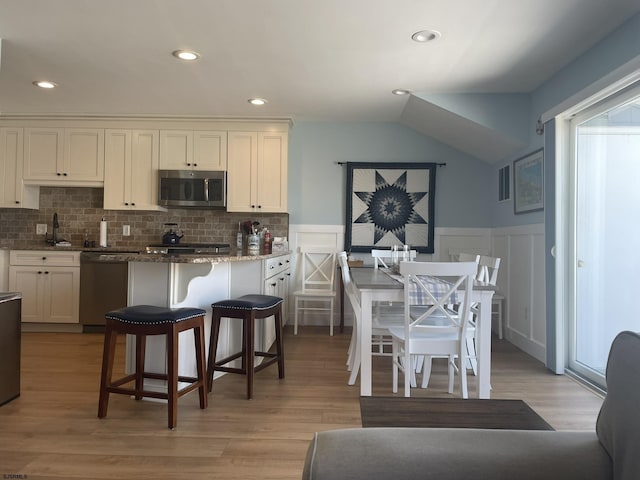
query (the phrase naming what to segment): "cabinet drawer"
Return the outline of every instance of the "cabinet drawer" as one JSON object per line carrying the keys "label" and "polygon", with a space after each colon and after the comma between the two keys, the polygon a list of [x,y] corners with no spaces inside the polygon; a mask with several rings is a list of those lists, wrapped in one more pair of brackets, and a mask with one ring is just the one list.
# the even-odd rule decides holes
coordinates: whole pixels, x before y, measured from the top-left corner
{"label": "cabinet drawer", "polygon": [[265,260],[265,273],[264,275],[265,279],[269,278],[282,272],[290,267],[290,259],[289,255],[283,255],[278,257],[272,258]]}
{"label": "cabinet drawer", "polygon": [[10,265],[35,266],[80,266],[80,251],[58,251],[12,250],[10,253]]}

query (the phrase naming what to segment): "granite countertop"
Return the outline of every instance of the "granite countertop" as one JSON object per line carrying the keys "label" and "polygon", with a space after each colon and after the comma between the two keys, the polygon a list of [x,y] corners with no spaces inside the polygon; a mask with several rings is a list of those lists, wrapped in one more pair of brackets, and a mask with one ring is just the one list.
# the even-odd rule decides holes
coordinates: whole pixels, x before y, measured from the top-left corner
{"label": "granite countertop", "polygon": [[159,254],[114,252],[104,253],[98,256],[97,261],[106,262],[140,262],[163,263],[184,263],[191,264],[214,263],[237,262],[263,260],[289,254],[291,252],[278,252],[267,254],[249,254],[245,251],[236,251],[232,250],[231,253],[206,255],[207,254]]}
{"label": "granite countertop", "polygon": [[[181,263],[193,264],[204,263],[218,263],[262,260],[290,254],[290,251],[282,252],[248,254],[246,250],[239,251],[233,247],[229,253],[215,254],[193,254],[189,253],[173,254],[153,254],[145,252],[145,247],[102,247],[86,248],[78,246],[54,246],[46,244],[28,245],[22,245],[18,248],[11,248],[11,250],[32,250],[55,251],[75,251],[91,253],[99,253],[93,261],[108,262],[126,262]],[[5,247],[0,247],[1,249],[10,250]]]}

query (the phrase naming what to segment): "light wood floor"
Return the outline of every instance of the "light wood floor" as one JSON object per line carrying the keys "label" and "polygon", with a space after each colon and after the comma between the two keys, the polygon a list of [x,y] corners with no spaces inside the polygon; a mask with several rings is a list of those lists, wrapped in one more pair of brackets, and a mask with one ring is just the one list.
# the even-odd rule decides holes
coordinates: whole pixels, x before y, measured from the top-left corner
{"label": "light wood floor", "polygon": [[[31,480],[52,478],[111,479],[272,479],[284,480],[300,478],[305,453],[313,432],[360,426],[359,387],[346,385],[348,374],[344,365],[349,338],[348,333],[329,337],[327,328],[303,328],[295,338],[288,329],[286,337],[286,379],[278,380],[275,365],[256,374],[255,399],[246,401],[244,377],[229,374],[215,382],[207,410],[199,410],[196,392],[179,399],[178,427],[173,432],[166,428],[166,405],[146,401],[136,402],[122,395],[111,395],[108,416],[103,419],[96,418],[102,343],[102,335],[24,333],[22,349],[22,390],[18,399],[0,408],[0,476],[20,475]],[[566,376],[554,376],[535,360],[503,341],[494,340],[491,397],[523,399],[556,429],[593,430],[602,399]],[[374,358],[374,395],[391,395],[389,358]],[[435,364],[430,389],[415,392],[415,396],[447,396],[445,365]],[[122,361],[116,373],[123,371]]]}

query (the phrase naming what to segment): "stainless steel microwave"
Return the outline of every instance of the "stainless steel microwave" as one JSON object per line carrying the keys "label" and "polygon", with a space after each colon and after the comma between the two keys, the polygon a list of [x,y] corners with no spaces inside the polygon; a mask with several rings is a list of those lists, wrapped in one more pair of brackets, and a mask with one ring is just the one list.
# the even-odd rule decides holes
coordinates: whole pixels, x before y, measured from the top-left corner
{"label": "stainless steel microwave", "polygon": [[158,204],[163,206],[211,208],[222,208],[226,206],[226,172],[222,171],[165,170],[159,170]]}

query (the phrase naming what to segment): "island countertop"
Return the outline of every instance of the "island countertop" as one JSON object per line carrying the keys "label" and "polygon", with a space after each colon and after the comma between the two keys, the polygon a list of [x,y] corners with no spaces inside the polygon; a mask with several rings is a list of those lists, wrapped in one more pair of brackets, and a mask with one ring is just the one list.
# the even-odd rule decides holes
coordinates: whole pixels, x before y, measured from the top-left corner
{"label": "island countertop", "polygon": [[181,263],[192,264],[215,263],[240,262],[264,260],[290,254],[290,252],[277,252],[268,254],[264,253],[258,254],[249,254],[245,251],[231,251],[230,253],[216,254],[202,254],[180,253],[164,254],[120,252],[100,252],[90,251],[94,256],[94,261],[107,262],[137,262],[160,263]]}

